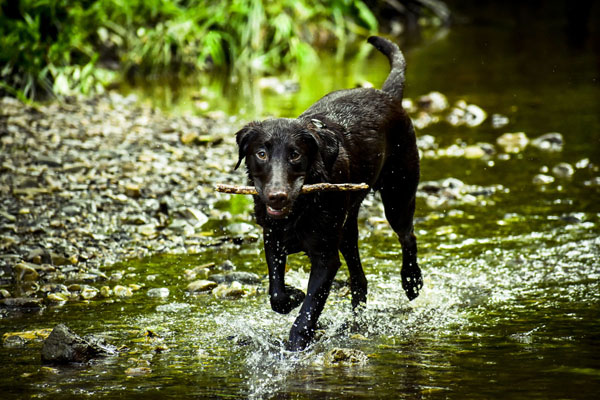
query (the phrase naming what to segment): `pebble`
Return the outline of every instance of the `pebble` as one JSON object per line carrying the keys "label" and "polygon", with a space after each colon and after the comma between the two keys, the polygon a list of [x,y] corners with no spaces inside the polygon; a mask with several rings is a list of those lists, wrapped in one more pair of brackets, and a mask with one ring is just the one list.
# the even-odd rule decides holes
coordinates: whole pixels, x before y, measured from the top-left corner
{"label": "pebble", "polygon": [[133,294],[132,290],[128,287],[127,287],[120,285],[116,285],[113,289],[114,295],[121,298],[131,297],[134,295]]}
{"label": "pebble", "polygon": [[467,104],[467,102],[463,100],[458,100],[445,119],[451,126],[459,126],[466,125],[470,127],[475,127],[484,122],[487,117],[487,113],[477,105],[471,104]]}
{"label": "pebble", "polygon": [[94,298],[99,295],[99,290],[95,288],[89,286],[85,286],[80,292],[80,295],[83,299],[88,300],[90,300]]}
{"label": "pebble", "polygon": [[359,350],[347,348],[335,348],[328,351],[324,356],[324,365],[328,367],[335,366],[342,366],[346,367],[353,366],[360,366],[365,365],[368,361],[368,356],[363,352]]}
{"label": "pebble", "polygon": [[147,291],[147,296],[151,298],[165,298],[169,297],[170,292],[168,288],[152,288]]}
{"label": "pebble", "polygon": [[[214,113],[209,116],[167,116],[157,109],[135,103],[135,99],[111,92],[97,97],[61,102],[51,102],[32,108],[10,97],[0,97],[0,119],[10,134],[2,139],[2,169],[8,172],[0,175],[0,218],[7,223],[0,239],[3,254],[14,254],[16,259],[0,257],[0,270],[9,271],[14,279],[23,282],[67,280],[72,283],[95,282],[104,279],[101,275],[89,272],[91,268],[103,267],[124,259],[139,258],[161,251],[186,253],[213,241],[214,237],[199,236],[197,230],[208,221],[208,209],[212,218],[221,219],[226,212],[215,209],[211,183],[230,181],[232,168],[235,162],[229,153],[235,145],[235,130],[242,124],[221,113]],[[189,132],[194,144],[202,145],[206,168],[193,168],[199,161],[197,147],[182,143],[181,136]],[[175,233],[164,229],[168,221],[166,216],[184,219],[185,225]],[[47,266],[43,269],[36,269],[21,260]],[[47,292],[39,292],[32,295],[45,299]],[[95,297],[115,295],[106,290]],[[193,238],[193,245],[189,245],[188,236]],[[238,183],[242,183],[244,176],[240,174]],[[14,268],[18,262],[26,266]],[[170,202],[162,202],[166,195]]]}
{"label": "pebble", "polygon": [[448,101],[445,95],[436,91],[434,91],[422,96],[417,99],[417,106],[422,109],[428,112],[433,113],[438,113],[443,111],[447,109],[449,105]]}
{"label": "pebble", "polygon": [[533,180],[532,180],[534,184],[539,185],[547,185],[553,183],[556,179],[552,176],[543,174],[539,174],[535,176],[534,176]]}
{"label": "pebble", "polygon": [[34,281],[38,279],[39,275],[37,271],[32,267],[23,263],[17,263],[13,268],[14,273],[17,281]]}
{"label": "pebble", "polygon": [[564,140],[562,134],[555,132],[551,132],[534,139],[531,144],[535,147],[541,150],[555,152],[562,151],[564,144]]}
{"label": "pebble", "polygon": [[243,271],[233,271],[228,273],[222,274],[216,274],[209,276],[209,280],[219,283],[226,283],[239,282],[244,284],[253,285],[257,285],[261,284],[261,279],[257,274],[249,272]]}
{"label": "pebble", "polygon": [[510,122],[508,117],[505,116],[500,114],[493,114],[491,118],[493,128],[497,129],[501,128],[505,126]]}
{"label": "pebble", "polygon": [[215,288],[214,288],[212,292],[214,296],[219,298],[234,299],[238,299],[242,297],[246,294],[246,291],[244,290],[239,282],[234,282],[230,285],[219,285]]}
{"label": "pebble", "polygon": [[100,289],[100,293],[101,297],[108,298],[112,296],[113,294],[113,293],[112,289],[108,286],[102,286]]}
{"label": "pebble", "polygon": [[38,298],[24,297],[20,297],[12,298],[8,298],[0,299],[0,307],[10,308],[29,309],[37,309],[41,308],[42,299]]}
{"label": "pebble", "polygon": [[575,171],[575,170],[572,165],[564,162],[558,164],[552,168],[552,171],[553,175],[559,178],[570,178],[574,175]]}
{"label": "pebble", "polygon": [[125,370],[125,374],[128,376],[140,376],[147,375],[151,373],[152,373],[152,369],[148,367],[132,367]]}
{"label": "pebble", "polygon": [[506,133],[497,138],[497,144],[507,153],[518,153],[525,149],[529,143],[529,139],[524,132],[519,132],[515,133]]}
{"label": "pebble", "polygon": [[205,292],[210,291],[219,285],[216,282],[207,280],[197,280],[192,282],[187,285],[186,290],[190,292]]}
{"label": "pebble", "polygon": [[50,301],[57,302],[65,302],[69,300],[69,296],[67,294],[61,293],[50,293],[47,295],[47,299]]}

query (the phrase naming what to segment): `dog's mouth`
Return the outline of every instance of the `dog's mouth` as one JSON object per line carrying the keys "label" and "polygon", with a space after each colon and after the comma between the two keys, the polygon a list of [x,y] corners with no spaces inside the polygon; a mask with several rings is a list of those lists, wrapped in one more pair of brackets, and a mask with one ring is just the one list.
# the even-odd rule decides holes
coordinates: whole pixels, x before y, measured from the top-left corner
{"label": "dog's mouth", "polygon": [[277,218],[282,218],[286,217],[289,213],[290,209],[291,208],[287,207],[276,208],[269,205],[266,205],[266,209],[267,213],[270,217]]}

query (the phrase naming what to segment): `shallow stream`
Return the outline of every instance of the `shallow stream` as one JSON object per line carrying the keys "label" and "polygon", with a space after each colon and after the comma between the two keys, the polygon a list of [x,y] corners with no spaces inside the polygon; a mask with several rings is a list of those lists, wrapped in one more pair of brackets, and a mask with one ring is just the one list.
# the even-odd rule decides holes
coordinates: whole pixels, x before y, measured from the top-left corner
{"label": "shallow stream", "polygon": [[[317,342],[307,351],[296,354],[286,352],[283,345],[296,312],[284,317],[269,310],[265,281],[259,285],[240,285],[245,294],[240,298],[222,298],[217,294],[189,294],[185,270],[216,263],[200,273],[207,275],[229,260],[237,270],[267,275],[259,229],[252,224],[250,203],[221,194],[215,206],[232,212],[233,221],[210,220],[203,228],[226,235],[232,221],[244,239],[207,248],[198,254],[160,255],[105,267],[107,276],[124,276],[119,283],[143,285],[131,298],[71,302],[35,313],[10,315],[0,320],[0,333],[49,329],[62,321],[80,335],[94,333],[123,348],[120,355],[77,366],[40,369],[40,340],[24,346],[0,346],[2,398],[335,398],[478,398],[543,399],[594,398],[600,391],[600,99],[598,31],[574,44],[562,18],[543,24],[499,17],[492,21],[481,21],[455,26],[443,37],[431,39],[407,52],[408,69],[406,96],[413,99],[435,90],[445,94],[452,108],[460,99],[485,109],[488,118],[476,127],[438,122],[419,129],[418,136],[432,135],[434,143],[422,158],[422,181],[442,182],[446,178],[459,179],[468,193],[444,198],[422,195],[418,199],[415,231],[419,241],[419,260],[426,282],[419,298],[408,303],[400,284],[400,246],[383,217],[377,196],[369,197],[361,217],[360,249],[369,284],[368,305],[354,316],[344,282],[348,275],[344,266],[322,316]],[[375,53],[368,59],[342,68],[330,79],[300,77],[299,93],[261,97],[268,112],[293,117],[326,92],[368,80],[378,88],[388,72],[387,61]],[[523,132],[530,140],[552,131],[561,133],[565,143],[559,151],[542,150],[530,144],[510,154],[495,141],[506,132]],[[307,258],[298,255],[290,257],[287,283],[305,289],[307,278]],[[482,142],[494,144],[497,153],[480,157],[465,157],[460,150]],[[349,349],[359,355],[355,362],[339,363],[331,357],[332,349]],[[148,297],[149,288],[169,288],[168,297]],[[571,170],[554,167],[567,162]]]}

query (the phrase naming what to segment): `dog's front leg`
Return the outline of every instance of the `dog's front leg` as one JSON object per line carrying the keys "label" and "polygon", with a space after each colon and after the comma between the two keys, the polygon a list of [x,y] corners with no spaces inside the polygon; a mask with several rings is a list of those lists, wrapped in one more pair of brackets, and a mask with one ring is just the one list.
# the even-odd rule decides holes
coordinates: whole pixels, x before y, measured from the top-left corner
{"label": "dog's front leg", "polygon": [[340,266],[339,254],[336,247],[335,251],[331,251],[314,255],[309,254],[312,265],[308,285],[307,294],[299,314],[292,327],[290,333],[288,348],[293,351],[302,350],[306,348],[314,336],[317,322],[326,302],[328,296],[335,276]]}
{"label": "dog's front leg", "polygon": [[283,235],[275,230],[265,229],[264,234],[264,244],[269,273],[269,293],[271,306],[273,310],[279,313],[286,314],[296,307],[301,304],[305,297],[305,295],[301,290],[285,285],[285,268],[287,257],[287,252],[281,239]]}

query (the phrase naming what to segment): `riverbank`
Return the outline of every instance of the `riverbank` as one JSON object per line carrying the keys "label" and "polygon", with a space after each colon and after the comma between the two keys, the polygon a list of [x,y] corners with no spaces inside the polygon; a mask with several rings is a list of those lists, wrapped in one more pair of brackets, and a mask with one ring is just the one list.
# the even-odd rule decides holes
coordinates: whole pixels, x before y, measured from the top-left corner
{"label": "riverbank", "polygon": [[[163,252],[193,252],[215,241],[210,234],[203,234],[201,227],[210,218],[221,218],[221,213],[210,206],[215,200],[212,183],[231,181],[234,162],[234,130],[242,123],[221,113],[213,113],[206,117],[184,116],[169,116],[156,109],[139,105],[134,96],[125,97],[112,93],[101,97],[52,103],[34,109],[11,98],[0,99],[0,139],[2,143],[0,189],[0,284],[18,283],[13,294],[4,292],[3,297],[36,296],[42,282],[98,282],[106,279],[101,267],[122,260]],[[243,182],[243,175],[233,176]]]}

